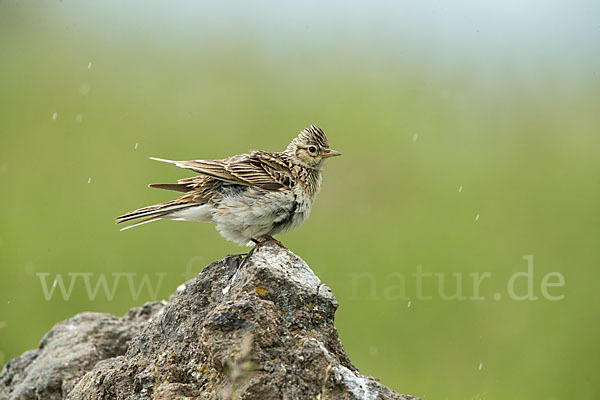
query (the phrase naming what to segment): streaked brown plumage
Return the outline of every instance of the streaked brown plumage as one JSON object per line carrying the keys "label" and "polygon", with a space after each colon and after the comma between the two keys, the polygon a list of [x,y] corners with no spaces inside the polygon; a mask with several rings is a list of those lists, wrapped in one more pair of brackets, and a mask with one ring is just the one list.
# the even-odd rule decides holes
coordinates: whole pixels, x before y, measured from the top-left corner
{"label": "streaked brown plumage", "polygon": [[321,180],[321,170],[327,158],[341,154],[330,149],[325,133],[318,127],[312,125],[301,132],[283,152],[255,151],[221,160],[175,161],[153,158],[199,173],[199,176],[181,179],[176,184],[153,184],[149,187],[184,192],[183,196],[169,202],[142,208],[116,218],[118,223],[146,218],[124,229],[163,218],[204,222],[216,222],[218,231],[226,238],[244,245],[260,241],[297,226],[308,217],[313,201],[320,188]]}

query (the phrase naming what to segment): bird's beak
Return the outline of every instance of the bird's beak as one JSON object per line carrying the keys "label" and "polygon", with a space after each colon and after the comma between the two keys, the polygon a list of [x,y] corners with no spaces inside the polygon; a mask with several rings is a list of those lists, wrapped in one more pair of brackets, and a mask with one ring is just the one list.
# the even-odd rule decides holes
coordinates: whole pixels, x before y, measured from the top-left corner
{"label": "bird's beak", "polygon": [[319,157],[323,158],[327,158],[331,157],[340,156],[343,154],[339,152],[334,150],[329,150],[328,152],[320,154]]}

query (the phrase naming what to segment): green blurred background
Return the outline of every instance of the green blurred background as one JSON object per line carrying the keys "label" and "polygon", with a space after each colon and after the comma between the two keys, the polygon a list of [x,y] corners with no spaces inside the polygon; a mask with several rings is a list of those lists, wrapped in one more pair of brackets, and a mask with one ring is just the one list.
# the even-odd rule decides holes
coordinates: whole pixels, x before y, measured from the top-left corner
{"label": "green blurred background", "polygon": [[[288,247],[305,259],[321,279],[333,289],[340,303],[335,325],[354,365],[396,390],[430,399],[600,399],[600,301],[595,284],[598,279],[600,202],[600,7],[594,2],[478,2],[465,0],[446,4],[438,2],[231,2],[0,2],[0,316],[0,363],[36,346],[53,324],[85,310],[121,314],[152,297],[146,289],[136,300],[123,280],[110,301],[102,291],[91,301],[80,279],[67,301],[57,291],[47,302],[38,273],[48,273],[48,286],[58,274],[91,273],[93,285],[100,274],[127,273],[147,274],[156,285],[158,274],[166,274],[157,298],[165,298],[207,263],[246,250],[221,238],[212,225],[163,221],[120,233],[112,217],[142,206],[171,199],[170,193],[148,189],[145,185],[190,176],[187,171],[148,160],[149,156],[177,159],[220,158],[254,149],[281,151],[301,129],[313,122],[326,130],[333,148],[345,154],[326,165],[323,185],[309,220],[298,230],[280,237]],[[446,276],[446,293],[454,292],[453,274],[462,274],[464,295],[473,296],[470,273],[492,273],[480,288],[481,300],[446,301],[438,295],[437,282],[430,277],[422,290],[433,299],[418,300],[413,275],[418,269]],[[534,301],[517,301],[507,296],[507,282],[513,274],[527,270],[526,255],[534,255]],[[541,279],[549,272],[561,272],[566,285],[548,290],[565,297],[553,302],[541,297]],[[397,274],[406,277],[406,296],[400,299]],[[527,291],[523,278],[515,285],[518,294]]]}

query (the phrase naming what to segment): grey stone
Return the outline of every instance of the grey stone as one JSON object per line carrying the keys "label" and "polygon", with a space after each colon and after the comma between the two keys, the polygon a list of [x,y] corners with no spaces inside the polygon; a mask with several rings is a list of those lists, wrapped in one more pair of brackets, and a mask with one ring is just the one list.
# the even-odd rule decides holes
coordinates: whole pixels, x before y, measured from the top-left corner
{"label": "grey stone", "polygon": [[10,362],[0,374],[0,398],[19,399],[230,399],[381,399],[417,399],[399,394],[384,386],[375,378],[361,375],[349,359],[338,337],[334,324],[334,316],[338,304],[330,288],[322,284],[305,262],[290,251],[269,242],[255,250],[249,258],[230,256],[207,266],[198,276],[180,287],[165,304],[155,303],[133,310],[123,318],[102,314],[85,313],[58,324],[46,335],[39,347]]}
{"label": "grey stone", "polygon": [[150,303],[140,308],[134,308],[121,318],[109,314],[93,313],[82,313],[55,325],[42,339],[37,349],[28,351],[6,364],[0,374],[0,399],[63,399],[72,389],[81,376],[92,369],[98,361],[125,354],[129,341],[140,332],[140,326],[164,307],[166,303]]}

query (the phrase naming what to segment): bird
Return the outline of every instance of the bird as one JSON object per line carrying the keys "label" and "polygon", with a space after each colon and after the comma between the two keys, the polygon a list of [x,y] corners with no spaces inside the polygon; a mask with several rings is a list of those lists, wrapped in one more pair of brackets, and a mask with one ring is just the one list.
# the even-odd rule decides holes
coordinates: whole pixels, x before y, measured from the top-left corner
{"label": "bird", "polygon": [[331,149],[324,131],[314,124],[299,133],[282,152],[270,152],[257,150],[219,160],[204,160],[176,161],[152,157],[151,159],[193,171],[200,175],[179,179],[176,183],[150,184],[149,187],[185,193],[180,197],[167,202],[141,208],[115,218],[118,224],[131,221],[136,222],[120,230],[124,230],[161,219],[165,219],[216,223],[216,228],[223,237],[238,244],[250,246],[272,240],[281,245],[273,236],[298,227],[309,216],[313,202],[321,187],[323,166],[329,158],[340,156],[340,152]]}

